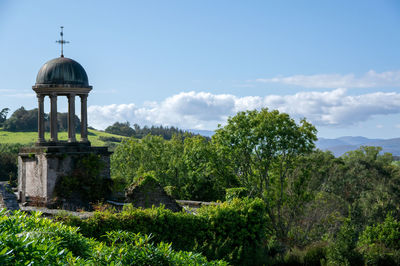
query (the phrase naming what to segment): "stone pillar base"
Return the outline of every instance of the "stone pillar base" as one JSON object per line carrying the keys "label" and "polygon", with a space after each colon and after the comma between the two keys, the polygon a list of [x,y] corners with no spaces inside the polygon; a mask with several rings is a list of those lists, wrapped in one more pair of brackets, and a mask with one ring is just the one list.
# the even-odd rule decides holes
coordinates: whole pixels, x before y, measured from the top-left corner
{"label": "stone pillar base", "polygon": [[107,147],[91,147],[87,145],[83,145],[78,143],[65,143],[61,146],[59,142],[54,145],[40,146],[29,148],[22,148],[18,156],[18,190],[19,200],[22,202],[26,201],[30,205],[43,206],[47,206],[53,202],[55,196],[54,192],[57,183],[62,176],[66,177],[71,175],[76,169],[77,163],[83,158],[92,154],[99,155],[100,159],[104,165],[100,175],[103,177],[103,180],[110,180],[110,158],[111,152],[109,152]]}

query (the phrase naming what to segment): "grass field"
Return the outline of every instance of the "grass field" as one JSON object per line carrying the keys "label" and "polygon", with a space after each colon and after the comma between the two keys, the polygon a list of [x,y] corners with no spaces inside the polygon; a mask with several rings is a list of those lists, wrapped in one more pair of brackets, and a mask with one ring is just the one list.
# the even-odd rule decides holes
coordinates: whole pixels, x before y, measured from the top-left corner
{"label": "grass field", "polygon": [[[38,132],[14,132],[4,131],[0,128],[0,143],[5,143],[12,144],[17,143],[25,145],[28,145],[36,142],[38,137]],[[89,129],[89,133],[88,137],[90,142],[92,146],[106,146],[106,142],[100,139],[100,137],[107,138],[112,138],[123,139],[124,137],[122,136],[111,134],[101,131]],[[67,132],[59,132],[58,135],[59,140],[65,141],[69,139],[68,138]],[[49,140],[50,136],[50,132],[46,132],[45,137],[46,140]],[[76,134],[76,138],[79,142],[80,138],[80,134]]]}

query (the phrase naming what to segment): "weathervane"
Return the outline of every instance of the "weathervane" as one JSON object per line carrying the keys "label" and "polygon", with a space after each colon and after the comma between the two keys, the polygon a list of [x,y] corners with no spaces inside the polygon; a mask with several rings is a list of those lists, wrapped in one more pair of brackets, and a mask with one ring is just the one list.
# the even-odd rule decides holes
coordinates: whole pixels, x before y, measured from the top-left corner
{"label": "weathervane", "polygon": [[64,57],[63,52],[63,45],[69,43],[69,41],[65,41],[63,38],[63,28],[65,27],[61,26],[61,33],[60,31],[61,40],[57,40],[56,42],[61,44],[61,57]]}

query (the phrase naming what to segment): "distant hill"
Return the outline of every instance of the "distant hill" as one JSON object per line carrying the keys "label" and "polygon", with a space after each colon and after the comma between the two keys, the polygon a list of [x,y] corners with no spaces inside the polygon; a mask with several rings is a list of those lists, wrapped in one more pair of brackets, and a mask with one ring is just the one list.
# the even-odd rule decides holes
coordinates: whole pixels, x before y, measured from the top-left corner
{"label": "distant hill", "polygon": [[206,130],[189,129],[187,129],[187,130],[187,131],[193,133],[193,134],[197,134],[202,136],[209,137],[211,138],[215,133],[214,131]]}
{"label": "distant hill", "polygon": [[349,151],[358,149],[361,146],[378,146],[383,148],[383,152],[387,152],[391,153],[396,156],[400,156],[400,138],[386,139],[370,139],[363,137],[359,136],[355,137],[345,136],[347,137],[343,137],[332,139],[320,138],[316,143],[317,147],[322,150],[329,150],[336,156],[340,156]]}
{"label": "distant hill", "polygon": [[[332,152],[336,157],[340,156],[349,151],[355,150],[363,146],[377,146],[382,147],[384,153],[387,152],[391,153],[395,156],[400,156],[400,138],[386,139],[370,139],[365,137],[359,136],[345,136],[333,139],[323,138],[319,138],[316,144],[317,148],[324,150],[328,150]],[[215,133],[214,131],[204,130],[188,129],[187,131],[207,137],[211,137]]]}

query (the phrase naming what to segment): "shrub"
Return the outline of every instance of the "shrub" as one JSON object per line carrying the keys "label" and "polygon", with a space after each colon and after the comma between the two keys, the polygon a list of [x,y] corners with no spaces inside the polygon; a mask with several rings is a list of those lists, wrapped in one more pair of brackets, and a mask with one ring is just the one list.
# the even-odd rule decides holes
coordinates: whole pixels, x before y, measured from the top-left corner
{"label": "shrub", "polygon": [[277,264],[290,265],[298,265],[317,266],[321,265],[323,261],[326,261],[326,254],[328,243],[326,242],[316,242],[304,248],[305,249],[294,248],[287,252],[284,257],[284,261]]}
{"label": "shrub", "polygon": [[235,199],[230,202],[226,202],[216,206],[207,206],[199,209],[197,215],[190,214],[183,212],[174,213],[161,207],[148,209],[137,209],[129,205],[120,213],[98,212],[92,217],[85,220],[66,217],[62,218],[67,224],[79,226],[83,235],[94,237],[100,240],[105,240],[104,236],[110,231],[126,231],[134,233],[152,234],[154,242],[163,242],[172,243],[172,248],[187,251],[201,252],[209,259],[223,259],[237,265],[256,265],[267,263],[267,242],[265,230],[266,226],[265,203],[259,199]]}
{"label": "shrub", "polygon": [[101,242],[87,238],[78,233],[78,228],[69,226],[41,217],[39,211],[30,216],[19,211],[11,214],[3,209],[0,213],[0,265],[7,265],[228,265],[222,261],[208,262],[205,257],[197,253],[179,251],[178,253],[171,249],[171,244],[162,243],[154,244],[149,236],[120,231],[113,231],[105,235],[105,242]]}
{"label": "shrub", "polygon": [[388,213],[384,222],[371,226],[367,226],[361,235],[357,245],[362,254],[367,265],[400,265],[400,222],[394,219],[392,215]]}
{"label": "shrub", "polygon": [[281,264],[287,266],[303,265],[303,263],[304,251],[301,250],[297,248],[294,248],[285,254],[284,258],[284,262],[279,264]]}
{"label": "shrub", "polygon": [[304,265],[311,266],[316,266],[321,265],[321,261],[326,259],[326,255],[327,251],[328,243],[324,242],[317,242],[308,246],[304,249],[305,255],[304,253],[303,261]]}
{"label": "shrub", "polygon": [[10,181],[11,185],[16,186],[17,180],[18,171],[17,158],[19,150],[22,146],[21,144],[0,144],[0,181]]}
{"label": "shrub", "polygon": [[334,240],[333,244],[330,245],[327,250],[327,265],[363,265],[362,255],[356,250],[356,246],[358,235],[357,231],[355,227],[350,218],[346,218],[337,235]]}
{"label": "shrub", "polygon": [[104,142],[115,142],[119,143],[122,142],[122,138],[120,138],[112,136],[99,136],[99,139]]}
{"label": "shrub", "polygon": [[201,250],[207,257],[212,259],[223,258],[231,262],[236,265],[258,265],[263,263],[266,251],[264,247],[265,240],[266,216],[266,207],[264,202],[260,199],[234,199],[230,202],[225,202],[220,205],[203,207],[198,211],[198,215],[206,219],[209,229],[209,235],[206,243],[202,243]]}
{"label": "shrub", "polygon": [[235,198],[243,198],[247,196],[248,194],[248,189],[244,187],[240,187],[236,188],[230,188],[226,189],[226,201],[230,201],[234,199]]}

